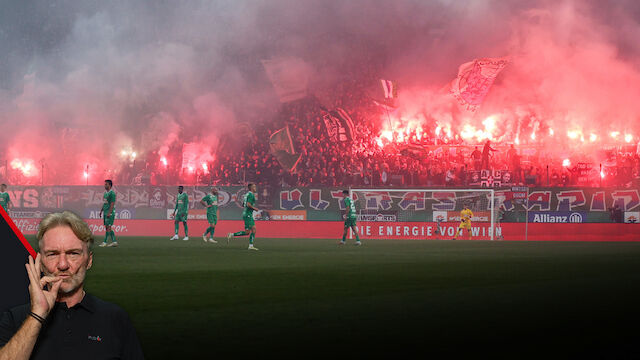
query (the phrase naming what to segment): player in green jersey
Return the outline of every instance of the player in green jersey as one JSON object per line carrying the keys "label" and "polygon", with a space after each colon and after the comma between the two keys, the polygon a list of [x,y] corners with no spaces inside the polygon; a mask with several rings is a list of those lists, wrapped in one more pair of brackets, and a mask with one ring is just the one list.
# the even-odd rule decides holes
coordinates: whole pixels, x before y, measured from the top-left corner
{"label": "player in green jersey", "polygon": [[253,216],[253,212],[256,211],[259,215],[260,210],[255,206],[256,200],[256,196],[257,188],[255,184],[251,183],[248,186],[249,192],[246,193],[243,200],[243,207],[244,209],[242,215],[245,225],[245,230],[234,233],[229,233],[227,237],[227,244],[232,237],[249,235],[249,243],[248,250],[259,250],[254,246],[254,242],[256,231],[255,222]]}
{"label": "player in green jersey", "polygon": [[188,233],[188,228],[187,223],[189,203],[188,195],[183,192],[184,188],[183,186],[178,186],[178,193],[176,201],[176,205],[172,217],[176,220],[174,221],[175,227],[175,235],[169,240],[178,240],[179,224],[182,221],[184,228],[185,236],[182,240],[186,241],[189,240]]}
{"label": "player in green jersey", "polygon": [[3,183],[4,184],[0,184],[0,206],[2,206],[7,213],[11,206],[12,205],[9,194],[6,192],[7,186],[7,185]]}
{"label": "player in green jersey", "polygon": [[[100,217],[103,217],[103,223],[105,227],[105,237],[103,242],[98,246],[103,247],[107,246],[112,247],[117,247],[118,244],[115,238],[115,234],[112,228],[114,222],[115,216],[115,211],[116,195],[113,189],[112,190],[113,185],[112,180],[107,179],[104,183],[105,192],[103,196],[103,203],[102,207],[100,211]],[[109,236],[111,239],[111,243],[107,244]]]}
{"label": "player in green jersey", "polygon": [[356,225],[357,216],[354,202],[349,196],[349,190],[343,190],[343,200],[345,204],[345,213],[343,216],[345,220],[344,225],[344,229],[342,239],[339,243],[340,245],[344,245],[346,240],[347,232],[350,227],[354,233],[356,237],[356,241],[355,245],[362,245],[360,240]]}
{"label": "player in green jersey", "polygon": [[[217,222],[218,198],[218,190],[214,187],[211,188],[211,193],[203,197],[200,202],[207,210],[207,219],[209,226],[203,235],[203,239],[205,242],[218,243],[213,238],[214,233]],[[206,235],[210,233],[210,237],[208,240]]]}

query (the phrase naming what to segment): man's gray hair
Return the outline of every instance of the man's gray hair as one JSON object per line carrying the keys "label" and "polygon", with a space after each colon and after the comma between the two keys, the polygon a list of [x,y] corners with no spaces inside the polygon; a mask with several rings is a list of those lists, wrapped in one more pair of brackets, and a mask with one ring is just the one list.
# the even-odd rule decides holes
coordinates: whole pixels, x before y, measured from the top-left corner
{"label": "man's gray hair", "polygon": [[36,237],[38,241],[39,248],[42,248],[42,240],[45,233],[54,228],[60,226],[66,226],[70,227],[76,237],[87,244],[90,252],[92,251],[94,241],[93,238],[92,233],[87,223],[74,213],[69,211],[63,211],[65,212],[51,213],[44,217],[40,223]]}

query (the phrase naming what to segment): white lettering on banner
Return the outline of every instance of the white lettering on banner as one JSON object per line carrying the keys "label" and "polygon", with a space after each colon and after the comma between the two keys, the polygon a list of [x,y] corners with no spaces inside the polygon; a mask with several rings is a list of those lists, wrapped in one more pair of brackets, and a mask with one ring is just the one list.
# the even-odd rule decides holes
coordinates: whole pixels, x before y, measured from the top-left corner
{"label": "white lettering on banner", "polygon": [[370,236],[371,234],[371,226],[367,225],[368,226],[363,226],[361,225],[358,230],[359,234],[361,235],[365,235]]}
{"label": "white lettering on banner", "polygon": [[579,213],[573,213],[568,216],[562,215],[538,214],[534,214],[533,222],[540,223],[579,223],[583,222],[583,216]]}
{"label": "white lettering on banner", "polygon": [[38,199],[38,192],[34,189],[26,189],[23,194],[23,207],[28,208],[36,208],[39,206]]}
{"label": "white lettering on banner", "polygon": [[[115,218],[116,220],[123,219],[132,219],[132,215],[130,210],[124,209],[125,210],[115,211]],[[94,210],[93,210],[89,212],[89,219],[101,219],[104,217],[100,216],[100,211]]]}
{"label": "white lettering on banner", "polygon": [[9,194],[12,204],[17,208],[39,208],[38,194],[38,190],[30,188],[23,190],[8,190],[7,193]]}
{"label": "white lettering on banner", "polygon": [[[489,222],[489,215],[474,215],[471,220],[473,221],[471,222]],[[457,222],[461,221],[461,217],[458,215],[454,216],[450,216],[448,220],[448,221],[453,222]]]}
{"label": "white lettering on banner", "polygon": [[[420,226],[416,225],[410,226],[399,225],[395,226],[379,225],[376,235],[380,237],[390,237],[390,236],[406,238],[426,237],[430,237],[434,235],[435,226],[429,225]],[[499,237],[502,233],[501,227],[495,227],[495,232],[490,227],[477,226],[471,228],[472,236],[475,237],[488,237],[493,232]],[[443,236],[453,236],[457,230],[457,226],[443,226]],[[360,226],[359,231],[361,236],[372,236],[371,226],[366,226]],[[466,231],[463,235],[467,235]]]}
{"label": "white lettering on banner", "polygon": [[[89,227],[92,232],[103,232],[106,230],[104,225],[102,225],[90,224]],[[128,232],[127,227],[126,225],[114,225],[110,227],[112,228],[112,230],[116,232]]]}
{"label": "white lettering on banner", "polygon": [[39,224],[39,221],[31,219],[21,219],[19,220],[14,220],[14,222],[16,226],[20,231],[24,233],[27,232],[37,232]]}
{"label": "white lettering on banner", "polygon": [[275,214],[270,216],[271,221],[272,220],[290,220],[301,221],[306,220],[304,214],[284,215],[279,214]]}

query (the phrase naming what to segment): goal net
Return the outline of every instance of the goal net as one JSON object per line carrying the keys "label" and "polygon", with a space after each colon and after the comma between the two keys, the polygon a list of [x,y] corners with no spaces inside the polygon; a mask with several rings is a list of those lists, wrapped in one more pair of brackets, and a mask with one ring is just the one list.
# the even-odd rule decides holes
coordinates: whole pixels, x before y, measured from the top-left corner
{"label": "goal net", "polygon": [[[471,221],[471,237],[475,240],[493,240],[501,235],[501,229],[496,228],[498,209],[500,202],[496,197],[493,189],[350,189],[350,196],[355,204],[357,215],[357,228],[361,238],[384,239],[452,239],[458,229],[460,222],[460,214],[466,204],[473,213]],[[465,229],[462,234],[458,234],[457,239],[469,239],[469,233]]]}

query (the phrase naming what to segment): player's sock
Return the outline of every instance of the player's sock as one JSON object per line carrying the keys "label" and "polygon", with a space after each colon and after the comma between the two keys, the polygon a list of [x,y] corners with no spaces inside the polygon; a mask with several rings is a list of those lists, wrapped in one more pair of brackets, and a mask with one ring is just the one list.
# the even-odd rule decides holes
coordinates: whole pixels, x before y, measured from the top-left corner
{"label": "player's sock", "polygon": [[356,241],[359,242],[360,242],[359,236],[358,233],[355,233],[356,237]]}
{"label": "player's sock", "polygon": [[210,232],[212,238],[214,235],[215,228],[214,226],[210,226],[209,230],[210,228]]}
{"label": "player's sock", "polygon": [[183,222],[185,234],[185,237],[188,237],[188,226],[186,221],[184,222]]}
{"label": "player's sock", "polygon": [[342,240],[342,242],[345,242],[346,240],[346,235],[343,235]]}
{"label": "player's sock", "polygon": [[111,229],[110,233],[112,241],[113,242],[117,242],[115,236],[115,232],[112,230]]}
{"label": "player's sock", "polygon": [[105,244],[108,240],[109,235],[110,233],[109,231],[105,231],[105,235],[103,243],[104,242]]}
{"label": "player's sock", "polygon": [[248,233],[245,231],[238,231],[240,232],[233,233],[234,238],[236,236],[246,236]]}
{"label": "player's sock", "polygon": [[253,245],[255,236],[256,235],[252,232],[250,235],[249,240],[249,244],[252,245]]}
{"label": "player's sock", "polygon": [[175,229],[175,234],[177,237],[179,230],[179,223],[177,222],[174,223],[175,227],[174,225]]}
{"label": "player's sock", "polygon": [[205,236],[211,231],[211,227],[208,227],[205,232],[204,234]]}

